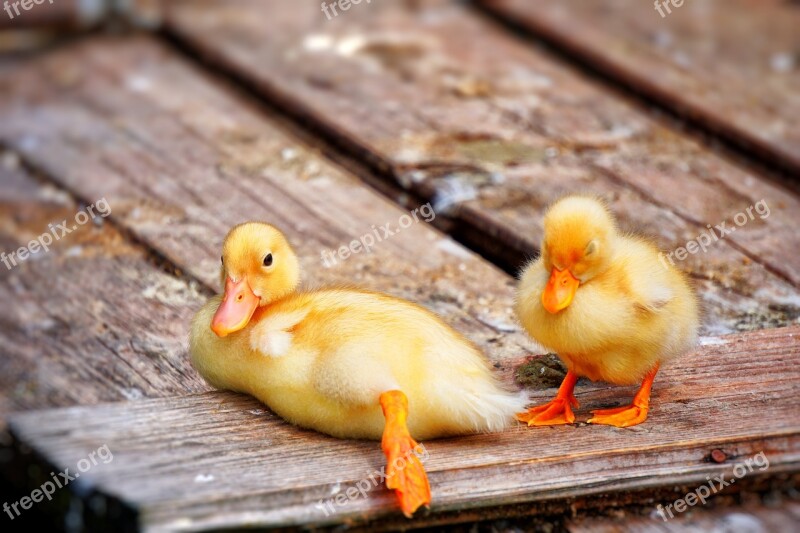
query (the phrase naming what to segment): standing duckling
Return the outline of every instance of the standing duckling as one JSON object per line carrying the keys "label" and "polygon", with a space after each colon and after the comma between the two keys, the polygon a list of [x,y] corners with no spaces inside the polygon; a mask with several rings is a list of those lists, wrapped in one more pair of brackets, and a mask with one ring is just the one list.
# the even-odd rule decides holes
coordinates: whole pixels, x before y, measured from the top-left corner
{"label": "standing duckling", "polygon": [[699,323],[697,299],[684,274],[659,260],[659,249],[644,239],[619,233],[614,219],[603,203],[591,197],[569,196],[558,201],[548,209],[544,219],[544,235],[540,257],[524,269],[518,289],[515,310],[523,326],[534,340],[557,353],[569,370],[553,401],[520,414],[516,417],[530,426],[574,423],[575,417],[571,408],[579,405],[573,394],[575,383],[582,376],[619,385],[642,383],[630,406],[594,411],[589,423],[626,427],[643,423],[647,418],[651,387],[660,365],[684,354],[695,345]]}
{"label": "standing duckling", "polygon": [[242,392],[256,397],[289,422],[336,437],[380,440],[388,462],[387,487],[396,490],[402,511],[409,517],[421,506],[430,504],[430,489],[425,470],[415,453],[418,439],[479,432],[498,431],[514,423],[514,414],[525,406],[525,395],[504,390],[495,378],[485,357],[474,345],[425,308],[388,295],[352,288],[334,288],[298,291],[299,260],[281,232],[269,224],[251,222],[235,226],[224,239],[222,276],[224,295],[211,298],[193,319],[189,345],[194,366],[214,387]]}

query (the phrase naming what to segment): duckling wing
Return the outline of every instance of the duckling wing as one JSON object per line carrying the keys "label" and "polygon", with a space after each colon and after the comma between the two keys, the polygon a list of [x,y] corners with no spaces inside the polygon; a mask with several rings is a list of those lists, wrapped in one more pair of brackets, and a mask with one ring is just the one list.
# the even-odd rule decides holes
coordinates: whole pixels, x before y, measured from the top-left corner
{"label": "duckling wing", "polygon": [[647,242],[630,239],[625,244],[623,253],[627,285],[636,310],[645,313],[658,313],[677,297],[676,278],[680,277],[667,266],[661,264],[658,259],[658,252],[656,248]]}
{"label": "duckling wing", "polygon": [[639,297],[634,300],[634,306],[637,310],[652,313],[657,312],[673,300],[675,296],[674,292],[670,286],[665,284],[651,283],[645,286],[639,287],[636,293]]}
{"label": "duckling wing", "polygon": [[311,310],[307,308],[302,308],[291,311],[276,313],[268,316],[254,326],[250,334],[250,345],[252,349],[266,356],[279,357],[286,355],[292,347],[293,335],[290,330],[302,321]]}

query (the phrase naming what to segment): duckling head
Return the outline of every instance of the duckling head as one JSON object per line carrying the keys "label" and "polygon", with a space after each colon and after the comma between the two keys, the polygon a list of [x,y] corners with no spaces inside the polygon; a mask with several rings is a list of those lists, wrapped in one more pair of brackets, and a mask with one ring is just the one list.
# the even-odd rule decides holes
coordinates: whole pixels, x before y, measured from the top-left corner
{"label": "duckling head", "polygon": [[257,222],[248,222],[236,226],[229,232],[224,241],[222,258],[221,279],[225,290],[223,299],[212,320],[211,328],[218,336],[223,337],[246,327],[258,307],[267,305],[293,292],[298,285],[300,276],[298,259],[285,237],[279,230],[269,224]]}
{"label": "duckling head", "polygon": [[544,236],[541,249],[543,266],[551,273],[542,295],[542,303],[546,310],[554,314],[568,307],[582,284],[586,283],[609,268],[611,264],[611,251],[616,233],[616,226],[613,216],[602,202],[592,197],[578,196],[568,196],[558,201],[549,208],[544,217]]}

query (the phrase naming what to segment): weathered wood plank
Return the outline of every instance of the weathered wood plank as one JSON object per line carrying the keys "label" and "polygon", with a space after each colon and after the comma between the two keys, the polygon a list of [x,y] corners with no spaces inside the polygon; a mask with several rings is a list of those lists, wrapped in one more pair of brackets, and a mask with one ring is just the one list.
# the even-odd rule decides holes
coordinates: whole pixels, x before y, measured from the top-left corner
{"label": "weathered wood plank", "polygon": [[97,23],[105,14],[107,6],[102,3],[88,3],[77,0],[62,0],[44,3],[40,0],[38,3],[30,2],[22,2],[28,7],[27,11],[18,1],[15,6],[13,1],[0,6],[3,10],[0,14],[0,29],[7,30],[19,30],[33,28],[65,28],[86,27]]}
{"label": "weathered wood plank", "polygon": [[[376,244],[372,252],[358,254],[325,269],[320,253],[345,245],[387,223],[397,230],[405,213],[352,176],[324,161],[312,148],[304,147],[263,118],[260,108],[225,90],[155,42],[144,39],[93,39],[24,64],[7,66],[0,77],[4,98],[0,105],[0,139],[19,150],[29,162],[82,199],[106,198],[113,211],[109,218],[172,263],[210,287],[217,284],[220,242],[231,225],[247,219],[266,219],[282,227],[297,247],[309,284],[352,283],[397,294],[429,306],[480,344],[506,375],[513,370],[502,361],[529,353],[530,343],[514,324],[510,309],[513,280],[421,221]],[[142,306],[141,310],[130,309],[129,333],[117,341],[120,349],[152,327],[147,320],[161,317]],[[171,335],[161,344],[157,338],[145,347],[152,352],[185,342],[185,321],[166,318]],[[298,433],[293,454],[307,454],[317,435]],[[74,290],[95,280],[92,269],[85,268]],[[196,301],[185,301],[184,318],[197,308]],[[96,333],[83,339],[91,350]],[[124,314],[114,321],[125,322]],[[85,297],[99,297],[91,291]]]}
{"label": "weathered wood plank", "polygon": [[165,24],[171,36],[251,85],[273,103],[318,129],[331,141],[364,156],[409,190],[428,196],[458,221],[494,242],[499,254],[514,252],[516,259],[533,254],[541,235],[541,216],[545,205],[567,192],[584,191],[603,195],[620,216],[624,228],[654,234],[664,249],[673,251],[706,230],[706,225],[728,224],[739,213],[763,199],[770,208],[769,218],[756,217],[702,254],[691,255],[679,265],[695,276],[707,309],[707,331],[716,332],[795,323],[800,315],[800,257],[786,251],[798,246],[800,237],[793,229],[800,203],[795,195],[764,176],[755,175],[668,128],[539,51],[507,35],[504,30],[450,2],[430,1],[358,5],[328,21],[316,3],[299,3],[286,10],[278,2],[243,0],[228,2],[169,2]]}
{"label": "weathered wood plank", "polygon": [[[796,385],[800,380],[799,326],[717,338],[659,375],[653,399],[654,409],[646,425],[628,429],[579,425],[531,430],[521,426],[502,433],[425,442],[434,501],[429,515],[418,522],[435,521],[440,513],[527,502],[581,500],[581,506],[592,507],[584,497],[625,491],[640,493],[642,498],[659,487],[690,486],[706,482],[707,475],[734,478],[734,466],[763,451],[769,461],[769,469],[757,468],[736,480],[739,486],[761,476],[796,470],[800,465],[800,396]],[[92,450],[106,443],[115,459],[88,471],[80,480],[100,493],[120,498],[140,511],[141,526],[148,530],[222,528],[237,524],[253,526],[308,525],[351,523],[395,515],[393,496],[380,487],[367,491],[367,497],[348,498],[327,516],[319,502],[337,496],[382,467],[382,455],[374,443],[337,440],[291,427],[248,398],[222,392],[185,397],[53,410],[13,416],[10,426],[16,437],[30,443],[57,467],[70,467]],[[631,390],[590,386],[577,389],[582,411],[607,405]],[[712,450],[721,449],[727,458],[721,464],[710,459]],[[552,390],[539,393],[544,399]]]}
{"label": "weathered wood plank", "polygon": [[[14,153],[0,153],[0,247],[5,261],[0,266],[0,350],[0,427],[4,427],[7,414],[12,411],[200,392],[210,389],[190,366],[186,353],[185,338],[192,312],[205,299],[195,283],[173,277],[156,267],[141,248],[129,243],[100,216],[72,230],[80,206],[60,189],[36,181],[21,167]],[[42,250],[23,262],[8,256],[43,234],[51,235],[49,251]],[[53,240],[49,224],[58,225],[63,221],[71,232]]]}
{"label": "weathered wood plank", "polygon": [[613,77],[771,160],[791,170],[795,175],[800,174],[800,60],[797,53],[800,48],[800,10],[796,3],[778,0],[710,0],[702,2],[686,2],[679,7],[669,6],[669,13],[662,5],[661,16],[652,3],[617,0],[598,2],[571,0],[564,2],[533,2],[522,0],[481,0],[487,8],[580,57]]}
{"label": "weathered wood plank", "polygon": [[[498,360],[525,352],[530,343],[514,324],[510,306],[513,280],[427,225],[421,215],[418,222],[399,232],[404,212],[352,176],[326,162],[311,149],[302,146],[260,116],[262,111],[239,95],[230,94],[152,40],[141,38],[92,40],[12,70],[2,82],[8,95],[0,105],[0,137],[64,186],[85,198],[106,197],[113,208],[112,218],[179,267],[211,287],[217,287],[221,242],[230,226],[248,219],[266,219],[282,228],[297,249],[309,285],[349,283],[387,291],[431,307],[485,348]],[[358,253],[326,269],[320,254],[345,245],[388,224],[395,234],[376,243],[371,253]]]}
{"label": "weathered wood plank", "polygon": [[[1,111],[0,136],[60,183],[87,199],[105,196],[113,208],[112,219],[191,274],[210,285],[215,282],[219,242],[229,226],[245,218],[262,217],[279,222],[295,240],[311,279],[327,282],[352,281],[404,295],[432,306],[509,368],[526,344],[518,332],[503,333],[509,326],[510,279],[420,223],[381,243],[370,256],[355,256],[329,270],[321,266],[318,254],[370,231],[370,225],[396,221],[402,212],[342,171],[331,166],[259,117],[260,110],[223,90],[147,39],[124,40],[102,39],[57,52],[15,70],[1,83],[10,90]],[[325,522],[314,505],[334,489],[379,468],[382,456],[373,443],[342,442],[289,427],[251,400],[221,393],[204,396],[110,406],[110,413],[71,425],[62,453],[81,448],[83,454],[108,443],[116,459],[89,472],[83,481],[113,496],[126,478],[135,485],[135,499],[124,498],[142,509],[142,520],[153,528],[229,526],[252,522],[277,523]],[[552,432],[532,433],[521,429],[499,436],[480,436],[436,443],[441,460],[435,469],[444,512],[508,502],[554,499],[630,487],[640,475],[627,465],[610,473],[601,464],[572,458],[572,437],[579,428],[567,429],[570,441],[553,446]],[[710,441],[676,441],[685,430],[730,446],[732,454],[745,455],[766,442],[776,454],[777,468],[789,468],[795,430],[782,410],[796,408],[791,397],[785,402],[774,402],[776,411],[743,430],[726,417],[711,429],[682,402],[691,402],[677,384],[699,382],[680,373],[654,402],[666,401],[661,425],[672,448],[659,457],[660,463],[680,465],[682,479],[694,472]],[[795,375],[774,376],[762,371],[755,401],[729,396],[746,382],[730,370],[742,362],[719,358],[722,369],[689,363],[683,372],[728,372],[709,389],[734,407],[760,408],[767,397],[783,398]],[[394,513],[393,497],[381,489],[379,496],[354,505],[332,522]],[[577,449],[588,457],[606,454],[621,433],[590,428]],[[607,405],[632,392],[593,385],[578,393],[585,406]],[[765,331],[755,343],[779,358],[798,352],[779,343],[793,341],[794,330],[782,330],[774,339]],[[554,481],[530,487],[530,480],[555,480],[563,468],[595,480],[576,492]],[[41,450],[55,434],[44,435],[23,430],[16,437]],[[111,438],[118,412],[136,414],[124,419],[126,439]],[[554,469],[538,478],[545,436]],[[219,454],[223,442],[242,450],[244,458]],[[776,363],[749,343],[760,366]],[[523,465],[516,478],[496,464]],[[516,489],[508,495],[497,483],[514,481]],[[309,462],[309,448],[319,453],[320,465]],[[166,475],[167,486],[154,485],[154,476]],[[650,435],[650,427],[621,434]],[[477,478],[488,480],[485,488],[474,486]],[[721,410],[701,399],[698,406]],[[566,468],[557,457],[571,457]],[[672,483],[675,477],[663,477],[659,482]],[[679,425],[663,423],[685,417]],[[430,243],[420,255],[420,243]],[[50,423],[40,418],[40,430]]]}
{"label": "weathered wood plank", "polygon": [[722,508],[710,510],[695,508],[684,515],[679,515],[673,519],[665,520],[659,516],[643,517],[626,517],[617,519],[599,518],[573,521],[566,526],[569,533],[625,533],[629,532],[644,533],[698,533],[711,531],[762,532],[782,532],[795,531],[800,521],[800,502],[788,500],[772,506],[758,505],[748,505],[738,508]]}

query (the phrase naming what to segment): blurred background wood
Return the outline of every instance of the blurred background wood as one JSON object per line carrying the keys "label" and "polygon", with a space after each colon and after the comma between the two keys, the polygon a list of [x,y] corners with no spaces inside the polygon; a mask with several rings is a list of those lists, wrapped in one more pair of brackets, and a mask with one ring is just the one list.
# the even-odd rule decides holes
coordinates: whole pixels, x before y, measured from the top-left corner
{"label": "blurred background wood", "polygon": [[36,28],[41,29],[73,29],[92,26],[101,22],[108,14],[109,2],[102,0],[43,0],[5,1],[0,7],[0,30],[12,29],[16,30]]}
{"label": "blurred background wood", "polygon": [[160,23],[161,7],[161,0],[3,0],[0,13],[0,32],[13,30],[17,32],[27,30],[54,31],[72,31],[97,27],[101,25],[123,25],[151,28],[155,27]]}
{"label": "blurred background wood", "polygon": [[796,1],[776,0],[711,0],[684,3],[657,11],[652,2],[570,0],[558,2],[519,0],[479,0],[490,10],[519,27],[571,54],[622,84],[642,93],[752,153],[786,169],[796,177],[800,176],[800,33],[800,6]]}

